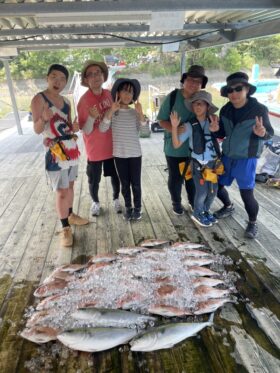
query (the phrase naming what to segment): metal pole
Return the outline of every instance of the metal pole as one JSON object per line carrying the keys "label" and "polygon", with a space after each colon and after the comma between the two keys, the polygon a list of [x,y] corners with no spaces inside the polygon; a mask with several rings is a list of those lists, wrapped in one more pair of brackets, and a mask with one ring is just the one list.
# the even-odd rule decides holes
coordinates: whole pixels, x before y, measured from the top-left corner
{"label": "metal pole", "polygon": [[181,75],[185,72],[186,66],[186,50],[183,50],[181,53]]}
{"label": "metal pole", "polygon": [[12,103],[13,108],[13,112],[15,119],[17,127],[18,133],[19,135],[23,135],[22,126],[21,128],[21,123],[18,111],[16,100],[15,98],[13,86],[10,72],[8,60],[7,59],[3,59],[3,62],[5,69],[9,91]]}

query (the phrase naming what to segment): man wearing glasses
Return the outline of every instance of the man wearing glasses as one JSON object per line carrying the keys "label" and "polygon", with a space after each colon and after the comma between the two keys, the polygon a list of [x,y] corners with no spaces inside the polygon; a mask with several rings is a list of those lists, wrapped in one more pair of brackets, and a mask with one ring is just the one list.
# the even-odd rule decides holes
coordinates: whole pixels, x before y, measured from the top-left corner
{"label": "man wearing glasses", "polygon": [[233,213],[234,208],[225,187],[230,185],[236,179],[240,192],[249,220],[245,233],[246,238],[254,239],[257,235],[258,230],[257,223],[257,217],[259,206],[254,196],[254,192],[257,158],[259,158],[263,148],[264,141],[272,137],[274,133],[269,120],[268,113],[268,109],[251,96],[255,93],[256,87],[248,82],[249,78],[248,75],[242,72],[237,72],[228,76],[226,85],[221,88],[221,96],[228,97],[229,101],[220,111],[220,121],[213,122],[209,128],[219,138],[223,138],[222,150],[223,152],[222,160],[225,168],[225,173],[219,177],[219,184],[217,196],[223,202],[224,206],[213,214],[218,219],[228,217]]}
{"label": "man wearing glasses", "polygon": [[91,212],[92,216],[98,216],[100,213],[100,206],[98,194],[102,171],[103,166],[104,176],[110,176],[112,185],[114,208],[117,213],[121,213],[121,207],[119,202],[120,184],[118,176],[115,167],[112,152],[112,131],[111,129],[104,133],[100,132],[99,127],[105,113],[112,106],[112,100],[110,91],[102,88],[102,84],[108,79],[108,70],[107,65],[103,62],[90,60],[85,62],[84,66],[81,73],[81,84],[89,89],[84,94],[80,99],[77,107],[78,113],[79,126],[83,133],[84,142],[88,161],[87,166],[87,173],[89,185],[89,189],[93,202],[91,208]]}

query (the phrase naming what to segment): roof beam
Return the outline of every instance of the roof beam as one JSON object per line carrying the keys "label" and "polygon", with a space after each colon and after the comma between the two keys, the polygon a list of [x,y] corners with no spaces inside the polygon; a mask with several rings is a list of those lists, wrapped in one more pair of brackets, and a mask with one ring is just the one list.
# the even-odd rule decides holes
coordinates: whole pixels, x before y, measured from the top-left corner
{"label": "roof beam", "polygon": [[132,11],[130,12],[149,11],[153,12],[162,11],[176,11],[219,10],[234,10],[279,9],[279,0],[210,0],[199,0],[173,0],[159,0],[155,1],[145,0],[138,1],[130,0],[120,0],[118,1],[100,1],[58,2],[18,3],[14,4],[8,3],[1,4],[1,16],[19,16],[51,13],[58,14],[67,14],[75,12],[78,15],[83,13],[94,12],[110,13]]}
{"label": "roof beam", "polygon": [[[74,34],[79,35],[77,34],[98,33],[125,33],[130,32],[134,33],[141,32],[149,32],[149,25],[119,25],[121,26],[108,25],[100,26],[96,26],[58,27],[45,27],[43,28],[39,27],[19,29],[1,29],[1,37],[14,36],[21,36],[44,35]],[[234,30],[249,26],[256,23],[248,22],[247,20],[246,22],[226,23],[221,23],[217,22],[211,23],[186,23],[182,29],[188,31],[211,30],[215,29],[226,30]]]}

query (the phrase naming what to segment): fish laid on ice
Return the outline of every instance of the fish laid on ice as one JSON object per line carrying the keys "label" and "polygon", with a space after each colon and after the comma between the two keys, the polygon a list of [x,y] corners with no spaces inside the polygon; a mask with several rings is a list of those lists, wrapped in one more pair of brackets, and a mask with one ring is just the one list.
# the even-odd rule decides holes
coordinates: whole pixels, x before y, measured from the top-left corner
{"label": "fish laid on ice", "polygon": [[156,320],[154,317],[135,313],[123,310],[114,309],[82,308],[74,312],[71,317],[77,320],[83,320],[92,323],[96,324],[97,326],[110,327],[130,327],[134,325],[138,325],[147,323],[151,321],[152,322]]}
{"label": "fish laid on ice", "polygon": [[188,267],[188,271],[189,275],[194,276],[216,276],[220,275],[218,273],[211,270],[207,268],[203,267],[195,266],[190,266],[192,267]]}
{"label": "fish laid on ice", "polygon": [[212,264],[214,261],[214,259],[210,258],[200,258],[195,257],[191,258],[187,258],[183,260],[184,264],[186,264],[188,266],[202,266]]}
{"label": "fish laid on ice", "polygon": [[150,306],[148,310],[149,312],[150,313],[158,315],[165,317],[179,317],[193,314],[190,310],[183,308],[183,309],[173,306],[161,304],[157,304]]}
{"label": "fish laid on ice", "polygon": [[185,250],[184,252],[184,256],[187,257],[194,257],[198,258],[209,257],[213,254],[211,254],[208,252],[207,252],[200,250],[192,249],[188,249],[190,250]]}
{"label": "fish laid on ice", "polygon": [[144,247],[122,247],[118,249],[117,248],[117,252],[118,254],[127,255],[134,255],[138,253],[146,250],[146,248]]}
{"label": "fish laid on ice", "polygon": [[101,255],[97,255],[91,258],[88,263],[90,264],[99,263],[109,263],[117,260],[118,258],[119,257],[113,254],[99,254]]}
{"label": "fish laid on ice", "polygon": [[126,344],[130,340],[137,335],[138,331],[134,329],[124,328],[76,328],[78,329],[73,329],[62,332],[57,337],[58,340],[65,345],[70,348],[76,350],[88,352],[94,352],[107,350],[122,344]]}
{"label": "fish laid on ice", "polygon": [[176,344],[190,337],[195,335],[207,326],[211,326],[213,323],[213,315],[211,316],[207,322],[195,323],[177,323],[162,325],[151,330],[134,339],[130,343],[132,351],[139,351],[146,352],[169,348],[171,348]]}
{"label": "fish laid on ice", "polygon": [[183,249],[181,250],[190,249],[196,249],[204,247],[204,245],[190,242],[177,242],[170,246],[171,249],[179,249],[177,250]]}
{"label": "fish laid on ice", "polygon": [[221,289],[217,289],[210,286],[202,285],[201,285],[194,289],[194,295],[197,301],[207,300],[213,298],[221,298],[226,296],[229,295],[229,290]]}
{"label": "fish laid on ice", "polygon": [[213,287],[222,284],[224,284],[224,282],[223,280],[209,277],[197,277],[193,279],[192,280],[192,284],[195,288],[202,285],[211,286]]}
{"label": "fish laid on ice", "polygon": [[153,248],[157,247],[168,246],[170,245],[170,241],[166,240],[150,239],[146,239],[148,240],[144,240],[140,245],[142,247]]}
{"label": "fish laid on ice", "polygon": [[35,326],[33,327],[24,329],[20,334],[20,336],[32,342],[39,344],[46,343],[52,340],[56,340],[58,332],[60,332],[58,330],[50,327],[39,326]]}
{"label": "fish laid on ice", "polygon": [[226,303],[232,301],[228,298],[224,298],[222,299],[210,299],[206,301],[197,303],[195,311],[193,312],[195,315],[199,315],[207,313],[214,312],[220,307],[221,307]]}
{"label": "fish laid on ice", "polygon": [[73,277],[74,273],[81,271],[88,267],[88,263],[86,264],[67,264],[59,267],[54,270],[43,282],[43,284],[48,283],[55,279],[61,279],[66,281],[70,281],[75,278]]}
{"label": "fish laid on ice", "polygon": [[37,297],[46,297],[57,294],[62,293],[63,289],[65,289],[67,286],[68,282],[60,279],[54,279],[54,280],[45,284],[43,284],[36,289],[34,293],[34,296]]}

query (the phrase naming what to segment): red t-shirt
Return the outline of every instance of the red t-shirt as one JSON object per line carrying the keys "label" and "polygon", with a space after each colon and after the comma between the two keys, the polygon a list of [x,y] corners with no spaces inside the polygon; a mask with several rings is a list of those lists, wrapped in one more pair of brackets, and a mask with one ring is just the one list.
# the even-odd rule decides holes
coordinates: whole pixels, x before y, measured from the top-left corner
{"label": "red t-shirt", "polygon": [[101,95],[96,95],[89,89],[80,99],[77,108],[78,114],[78,118],[80,129],[82,129],[89,116],[89,109],[95,105],[96,105],[98,110],[100,114],[99,118],[95,120],[93,130],[91,133],[87,134],[84,133],[83,135],[87,157],[91,161],[99,161],[109,159],[113,157],[112,153],[113,149],[112,142],[112,132],[111,127],[107,132],[103,133],[99,131],[99,125],[103,118],[106,111],[110,108],[112,104],[112,100],[110,91],[103,89]]}

